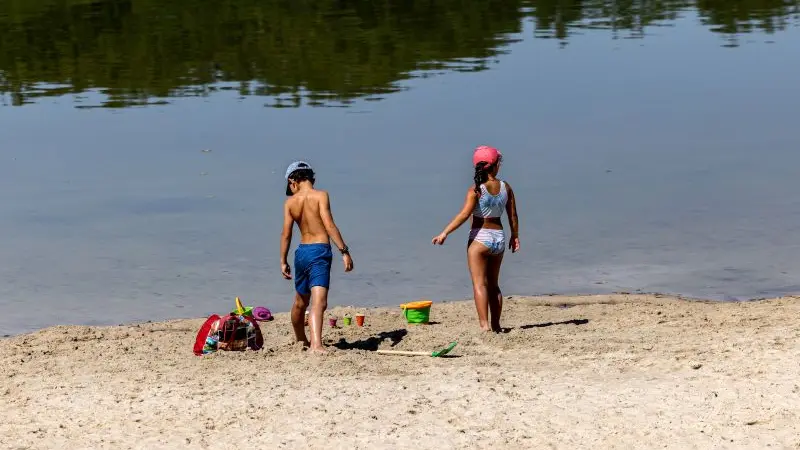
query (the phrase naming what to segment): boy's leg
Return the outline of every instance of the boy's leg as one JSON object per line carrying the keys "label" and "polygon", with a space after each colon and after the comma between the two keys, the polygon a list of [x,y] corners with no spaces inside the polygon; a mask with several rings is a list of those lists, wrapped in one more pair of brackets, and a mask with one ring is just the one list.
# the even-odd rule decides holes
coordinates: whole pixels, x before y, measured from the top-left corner
{"label": "boy's leg", "polygon": [[303,342],[305,346],[309,346],[310,344],[305,332],[305,313],[309,304],[310,295],[301,295],[300,293],[296,292],[293,306],[291,312],[291,319],[293,328],[297,342]]}
{"label": "boy's leg", "polygon": [[330,283],[330,275],[332,256],[330,245],[325,245],[317,244],[309,248],[309,258],[310,262],[307,268],[308,282],[311,300],[311,311],[309,321],[311,332],[310,349],[315,352],[324,353],[325,349],[322,343],[322,331],[325,311],[327,308],[327,303],[328,291]]}
{"label": "boy's leg", "polygon": [[311,311],[310,316],[311,338],[311,350],[317,352],[326,352],[322,342],[322,331],[325,312],[327,308],[327,304],[328,288],[321,286],[313,286],[311,289]]}

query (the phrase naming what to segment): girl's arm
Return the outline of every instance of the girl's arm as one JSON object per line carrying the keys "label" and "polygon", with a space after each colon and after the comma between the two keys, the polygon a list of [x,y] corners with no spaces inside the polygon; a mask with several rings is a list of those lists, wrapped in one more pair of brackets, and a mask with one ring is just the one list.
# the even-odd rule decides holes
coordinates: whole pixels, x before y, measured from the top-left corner
{"label": "girl's arm", "polygon": [[432,243],[435,244],[442,245],[445,241],[448,235],[457,229],[471,216],[480,195],[476,192],[472,186],[467,192],[464,204],[461,210],[445,228],[441,234],[433,238]]}
{"label": "girl's arm", "polygon": [[509,247],[512,251],[514,253],[518,251],[520,247],[519,234],[519,224],[514,193],[509,184],[505,182],[508,195],[508,200],[506,206],[506,210],[511,230],[511,237],[509,241]]}

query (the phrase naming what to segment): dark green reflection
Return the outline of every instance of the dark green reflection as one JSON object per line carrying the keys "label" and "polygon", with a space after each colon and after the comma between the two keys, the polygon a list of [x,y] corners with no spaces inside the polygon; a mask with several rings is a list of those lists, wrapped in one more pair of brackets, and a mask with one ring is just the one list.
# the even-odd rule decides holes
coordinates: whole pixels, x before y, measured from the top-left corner
{"label": "dark green reflection", "polygon": [[272,107],[345,105],[357,98],[377,99],[400,88],[398,82],[424,70],[455,71],[482,71],[522,28],[522,19],[532,16],[538,37],[558,38],[565,43],[573,31],[588,28],[601,28],[630,37],[642,37],[647,26],[667,24],[695,5],[710,30],[726,34],[732,46],[737,35],[757,28],[773,33],[797,18],[800,0],[744,1],[593,1],[429,0],[425,1],[233,0],[0,0],[0,92],[9,104],[20,105],[42,96],[56,96],[96,89],[106,94],[103,106],[118,107],[157,103],[172,96],[203,95],[218,89],[235,90],[241,95],[265,95]]}

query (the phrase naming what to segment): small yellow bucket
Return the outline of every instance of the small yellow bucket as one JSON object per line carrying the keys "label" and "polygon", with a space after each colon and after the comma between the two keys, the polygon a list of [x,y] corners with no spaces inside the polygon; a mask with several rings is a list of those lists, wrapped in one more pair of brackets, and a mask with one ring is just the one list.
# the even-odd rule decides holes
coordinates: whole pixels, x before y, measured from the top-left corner
{"label": "small yellow bucket", "polygon": [[418,301],[407,303],[400,305],[404,312],[404,316],[409,324],[425,324],[429,323],[430,310],[433,302],[425,300],[423,301]]}

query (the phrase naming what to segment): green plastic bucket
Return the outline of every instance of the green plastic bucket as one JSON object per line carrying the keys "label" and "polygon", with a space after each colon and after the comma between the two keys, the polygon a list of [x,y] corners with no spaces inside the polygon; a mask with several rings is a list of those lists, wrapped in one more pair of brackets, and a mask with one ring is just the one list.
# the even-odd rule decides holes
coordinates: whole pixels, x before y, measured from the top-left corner
{"label": "green plastic bucket", "polygon": [[414,302],[401,305],[405,317],[408,324],[425,324],[429,323],[430,312],[432,303],[431,301],[421,301],[417,302]]}

